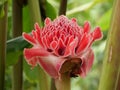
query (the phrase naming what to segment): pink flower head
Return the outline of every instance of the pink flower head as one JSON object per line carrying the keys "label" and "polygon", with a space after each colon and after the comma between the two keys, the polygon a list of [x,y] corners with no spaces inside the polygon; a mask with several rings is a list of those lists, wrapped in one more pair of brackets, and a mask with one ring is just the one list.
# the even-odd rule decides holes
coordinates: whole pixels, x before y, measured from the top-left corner
{"label": "pink flower head", "polygon": [[68,72],[71,78],[72,77],[79,76],[84,77],[90,69],[93,63],[94,58],[94,54],[92,49],[91,48],[92,43],[96,40],[100,39],[102,36],[102,34],[99,27],[96,27],[93,32],[90,32],[90,24],[89,22],[85,22],[84,26],[82,27],[78,25],[75,18],[69,20],[66,16],[62,15],[53,21],[50,20],[50,18],[46,18],[45,21],[45,26],[42,28],[40,28],[38,24],[35,24],[35,30],[33,30],[31,35],[24,33],[23,34],[24,39],[33,45],[33,47],[29,49],[24,48],[24,55],[27,62],[34,67],[35,66],[38,64],[52,77],[55,78],[59,78],[62,73],[64,73]]}

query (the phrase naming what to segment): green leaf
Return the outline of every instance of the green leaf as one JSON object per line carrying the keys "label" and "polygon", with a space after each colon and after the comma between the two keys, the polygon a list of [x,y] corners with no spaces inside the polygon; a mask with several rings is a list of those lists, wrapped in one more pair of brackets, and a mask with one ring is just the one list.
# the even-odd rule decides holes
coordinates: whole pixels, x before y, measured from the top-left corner
{"label": "green leaf", "polygon": [[51,18],[53,20],[57,15],[55,8],[47,1],[46,2],[46,16]]}
{"label": "green leaf", "polygon": [[69,16],[69,15],[77,13],[88,9],[92,7],[93,7],[95,2],[93,1],[91,2],[90,2],[86,4],[80,6],[72,9],[72,10],[67,11],[67,15]]}
{"label": "green leaf", "polygon": [[97,25],[99,25],[103,31],[108,30],[108,29],[110,25],[111,16],[112,12],[112,9],[111,9],[107,11],[99,20]]}
{"label": "green leaf", "polygon": [[6,57],[7,55],[6,60],[6,66],[9,66],[15,64],[18,60],[18,56],[22,55],[23,50],[25,47],[29,47],[31,45],[25,41],[22,37],[22,36],[19,37],[15,38],[7,41],[7,53]]}
{"label": "green leaf", "polygon": [[32,68],[30,65],[29,66],[25,60],[23,61],[24,63],[23,67],[24,65],[24,72],[27,79],[28,80],[32,83],[37,82],[38,78],[38,68],[36,67]]}
{"label": "green leaf", "polygon": [[18,36],[20,37],[17,37],[13,39],[7,41],[7,50],[8,54],[9,52],[22,51],[25,47],[29,47],[31,45],[23,39],[22,36]]}
{"label": "green leaf", "polygon": [[18,58],[22,53],[22,51],[17,51],[15,52],[7,52],[6,63],[6,65],[7,67],[13,65],[17,63],[18,59]]}

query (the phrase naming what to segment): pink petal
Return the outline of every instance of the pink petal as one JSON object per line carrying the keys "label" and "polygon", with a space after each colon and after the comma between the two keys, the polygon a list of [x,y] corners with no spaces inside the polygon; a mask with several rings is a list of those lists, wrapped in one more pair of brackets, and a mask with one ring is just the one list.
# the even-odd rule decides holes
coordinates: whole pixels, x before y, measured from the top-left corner
{"label": "pink petal", "polygon": [[85,77],[86,75],[90,70],[92,66],[94,59],[94,54],[92,50],[93,49],[89,49],[85,55],[81,58],[83,62],[82,66],[81,66],[79,75],[82,77]]}
{"label": "pink petal", "polygon": [[96,27],[95,30],[90,34],[92,35],[94,40],[102,38],[102,33],[100,27]]}
{"label": "pink petal", "polygon": [[32,30],[32,34],[34,39],[36,40],[37,35],[36,31]]}
{"label": "pink petal", "polygon": [[48,25],[51,21],[51,19],[50,18],[46,18],[45,21],[45,25]]}
{"label": "pink petal", "polygon": [[58,70],[56,66],[57,65],[57,61],[59,61],[59,58],[53,56],[49,56],[47,57],[41,57],[39,60],[39,64],[51,77],[55,78],[55,79],[59,77],[58,73],[59,71],[58,72],[59,68]]}
{"label": "pink petal", "polygon": [[66,57],[70,55],[73,56],[75,55],[75,49],[77,46],[78,42],[78,38],[75,38],[66,48],[65,50],[64,57]]}
{"label": "pink petal", "polygon": [[57,44],[58,45],[56,41],[52,41],[50,45],[50,46],[53,50],[57,48]]}
{"label": "pink petal", "polygon": [[81,41],[79,42],[78,47],[76,53],[79,54],[81,53],[88,47],[92,40],[92,37],[90,35],[84,34],[84,35]]}
{"label": "pink petal", "polygon": [[48,56],[49,54],[50,53],[45,50],[41,48],[33,47],[34,48],[26,49],[25,47],[24,51],[24,55],[26,59],[29,59],[33,57],[40,56]]}
{"label": "pink petal", "polygon": [[26,60],[30,66],[31,65],[33,67],[37,65],[38,64],[52,77],[56,79],[57,78],[59,77],[59,69],[64,61],[64,60],[61,59],[61,58],[51,55],[45,51],[41,49],[36,48],[32,48],[30,49],[24,49],[24,55],[26,59]]}
{"label": "pink petal", "polygon": [[84,23],[84,34],[86,32],[87,34],[90,30],[90,23],[88,21]]}
{"label": "pink petal", "polygon": [[34,28],[35,26],[35,31],[36,29],[37,33],[41,34],[41,28],[40,28],[38,23],[35,23]]}
{"label": "pink petal", "polygon": [[64,55],[65,47],[66,47],[62,39],[60,38],[58,41],[58,46],[55,50],[55,54],[59,56],[63,56]]}
{"label": "pink petal", "polygon": [[72,18],[71,21],[73,22],[77,22],[76,18]]}
{"label": "pink petal", "polygon": [[36,42],[31,35],[24,33],[22,35],[24,39],[33,45],[37,43]]}

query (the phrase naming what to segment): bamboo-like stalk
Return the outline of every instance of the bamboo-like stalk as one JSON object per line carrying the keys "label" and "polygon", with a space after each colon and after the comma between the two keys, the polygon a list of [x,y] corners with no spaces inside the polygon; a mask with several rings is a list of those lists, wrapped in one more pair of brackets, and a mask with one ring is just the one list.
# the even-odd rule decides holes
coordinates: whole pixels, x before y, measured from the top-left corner
{"label": "bamboo-like stalk", "polygon": [[119,72],[117,85],[116,88],[116,90],[120,90],[120,69],[119,67]]}
{"label": "bamboo-like stalk", "polygon": [[[22,21],[22,6],[19,2],[18,0],[13,0],[12,3],[13,3],[12,7],[13,11],[12,9],[13,19],[13,37],[16,37],[21,35],[22,33],[22,26],[23,28]],[[13,67],[13,73],[12,77],[13,75],[12,80],[13,78],[12,83],[12,90],[22,90],[22,84],[23,80],[22,77],[23,71],[22,73],[23,67],[22,62],[23,64],[22,60],[22,56],[20,56],[18,57],[18,61]]]}
{"label": "bamboo-like stalk", "polygon": [[120,62],[120,0],[115,0],[113,11],[113,13],[111,23],[111,27],[109,32],[108,35],[107,43],[106,48],[106,52],[103,65],[103,69],[100,81],[99,88],[98,90],[116,90],[117,83],[118,81],[117,79],[119,74]]}
{"label": "bamboo-like stalk", "polygon": [[60,5],[59,11],[59,15],[63,15],[61,14],[66,15],[67,5],[67,0],[61,0]]}
{"label": "bamboo-like stalk", "polygon": [[39,74],[38,72],[39,78],[38,76],[39,82],[38,83],[40,90],[50,90],[50,84],[49,86],[50,82],[50,81],[47,74],[43,72],[45,71],[41,68],[39,66],[38,68]]}
{"label": "bamboo-like stalk", "polygon": [[41,18],[40,7],[39,9],[40,5],[39,7],[40,3],[39,5],[39,0],[28,0],[29,9],[31,17],[31,22],[33,26],[37,21],[42,27],[42,22]]}
{"label": "bamboo-like stalk", "polygon": [[[40,6],[39,2],[40,4],[39,0],[28,0],[28,3],[30,12],[32,25],[34,25],[36,22],[40,24],[38,25],[42,26],[43,23],[42,22],[40,10],[39,6],[40,8],[39,4]],[[40,90],[49,90],[49,77],[47,77],[46,73],[41,69],[38,67],[39,75],[38,80],[39,78],[39,83],[38,81],[39,85],[38,83]]]}
{"label": "bamboo-like stalk", "polygon": [[7,2],[5,2],[4,5],[4,11],[5,13],[3,17],[0,17],[0,90],[4,90],[4,86],[5,72],[5,66],[6,52],[6,35],[7,31],[6,33],[7,29]]}

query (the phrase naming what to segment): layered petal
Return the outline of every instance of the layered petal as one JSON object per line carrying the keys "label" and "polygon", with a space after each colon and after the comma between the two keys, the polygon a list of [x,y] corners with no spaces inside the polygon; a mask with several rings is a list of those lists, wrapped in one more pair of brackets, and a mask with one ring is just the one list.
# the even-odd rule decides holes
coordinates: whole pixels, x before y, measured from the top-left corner
{"label": "layered petal", "polygon": [[61,58],[51,55],[47,52],[42,50],[43,49],[32,48],[30,49],[26,49],[25,48],[24,53],[26,60],[28,63],[29,64],[33,67],[37,65],[38,64],[52,77],[56,79],[57,78],[59,78],[59,69],[61,66],[64,60],[61,59]]}
{"label": "layered petal", "polygon": [[85,53],[86,54],[81,57],[82,61],[82,64],[79,70],[79,74],[81,77],[85,77],[90,70],[92,66],[94,59],[94,54],[91,48]]}
{"label": "layered petal", "polygon": [[24,51],[24,55],[27,62],[33,67],[37,65],[38,64],[52,77],[56,79],[56,78],[60,78],[60,74],[68,72],[70,75],[70,77],[72,77],[80,75],[81,77],[85,77],[88,72],[91,68],[93,63],[94,58],[94,54],[91,48],[92,43],[96,40],[100,39],[102,37],[102,33],[99,27],[98,28],[97,26],[93,32],[90,32],[90,27],[91,29],[90,22],[85,22],[83,27],[78,25],[77,22],[78,21],[74,18],[70,20],[66,17],[67,16],[62,15],[53,20],[52,22],[50,18],[46,18],[45,21],[45,26],[42,28],[41,29],[37,23],[36,23],[34,27],[35,27],[35,31],[34,29],[31,34],[29,34],[23,33],[23,38],[31,44],[33,45],[32,48],[26,49],[25,47]]}
{"label": "layered petal", "polygon": [[24,56],[26,60],[28,63],[29,64],[33,67],[37,65],[38,60],[35,58],[33,57],[43,56],[47,56],[51,54],[45,50],[41,48],[35,47],[28,49],[25,48],[24,51]]}

